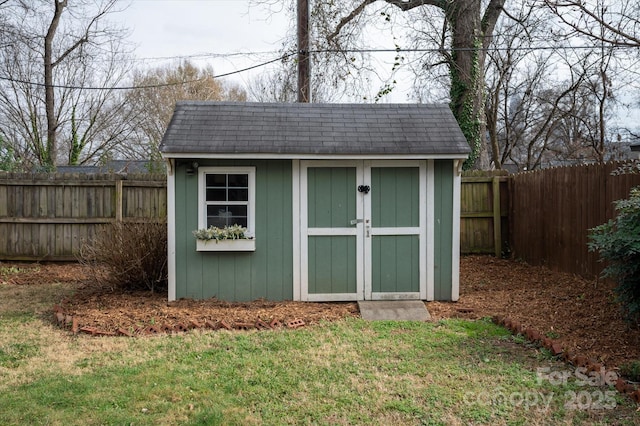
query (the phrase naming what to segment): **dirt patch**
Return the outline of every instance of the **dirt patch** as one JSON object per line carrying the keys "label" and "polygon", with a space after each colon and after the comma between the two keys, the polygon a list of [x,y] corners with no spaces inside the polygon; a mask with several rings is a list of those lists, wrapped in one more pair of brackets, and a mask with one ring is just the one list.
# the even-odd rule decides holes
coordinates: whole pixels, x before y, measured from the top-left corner
{"label": "dirt patch", "polygon": [[[585,280],[568,274],[554,272],[542,267],[532,267],[522,263],[485,256],[469,256],[461,258],[461,295],[458,303],[429,302],[427,306],[434,319],[456,317],[472,319],[500,315],[518,320],[526,327],[532,327],[549,337],[558,340],[565,348],[597,360],[611,367],[640,358],[640,329],[630,327],[625,323],[615,302],[611,283]],[[294,319],[300,319],[309,324],[358,315],[357,305],[353,303],[319,303],[255,301],[250,303],[228,303],[213,299],[202,301],[183,300],[167,303],[165,294],[133,293],[116,293],[97,289],[89,281],[89,276],[81,265],[73,264],[54,264],[38,265],[0,264],[0,284],[25,285],[58,282],[77,283],[77,290],[73,297],[57,302],[61,304],[66,312],[76,317],[80,325],[113,332],[118,329],[133,330],[141,327],[186,324],[190,321],[224,321],[228,323],[254,323],[259,319],[266,322],[277,320],[284,323]]]}

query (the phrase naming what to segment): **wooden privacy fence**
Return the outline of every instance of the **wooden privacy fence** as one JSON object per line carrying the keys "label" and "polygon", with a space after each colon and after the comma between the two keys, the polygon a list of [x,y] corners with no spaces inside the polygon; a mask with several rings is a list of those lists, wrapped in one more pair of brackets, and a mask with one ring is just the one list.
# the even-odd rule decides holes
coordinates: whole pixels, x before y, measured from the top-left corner
{"label": "wooden privacy fence", "polygon": [[101,226],[118,221],[135,221],[165,218],[167,210],[166,195],[166,176],[145,174],[127,175],[101,174],[30,174],[0,173],[0,260],[42,260],[73,261],[83,242],[92,239]]}
{"label": "wooden privacy fence", "polygon": [[[143,219],[165,219],[167,210],[166,197],[166,176],[142,174],[131,175],[95,174],[28,174],[0,173],[0,260],[51,261],[73,261],[83,242],[92,239],[101,226],[118,221],[135,221]],[[499,256],[504,252],[509,233],[508,209],[508,176],[476,172],[466,173],[462,180],[461,249],[462,253],[489,253]]]}
{"label": "wooden privacy fence", "polygon": [[598,255],[588,251],[588,230],[614,217],[615,211],[614,201],[628,197],[631,188],[640,185],[640,174],[611,175],[624,163],[608,163],[547,169],[513,175],[511,179],[510,197],[512,205],[511,212],[511,245],[513,257],[534,265],[544,265],[554,270],[576,274],[590,279],[599,276],[603,266],[598,260]]}
{"label": "wooden privacy fence", "polygon": [[460,243],[460,249],[462,254],[480,253],[484,254],[489,253],[499,257],[508,252],[509,230],[509,220],[508,216],[509,208],[509,178],[505,172],[498,171],[492,172],[475,172],[464,172],[462,177],[461,194]]}
{"label": "wooden privacy fence", "polygon": [[[587,251],[587,231],[614,216],[614,201],[628,197],[629,189],[640,184],[640,174],[610,175],[623,163],[612,163],[541,170],[509,176],[493,172],[467,172],[462,176],[460,243],[461,253],[488,253],[500,256],[511,252],[515,257],[532,264],[543,264],[552,268],[593,278],[601,271],[601,265],[597,261],[597,255]],[[22,174],[0,173],[0,260],[53,260],[72,261],[84,241],[92,239],[100,227],[116,221],[162,220],[167,216],[166,176],[145,174],[127,175],[99,174]]]}

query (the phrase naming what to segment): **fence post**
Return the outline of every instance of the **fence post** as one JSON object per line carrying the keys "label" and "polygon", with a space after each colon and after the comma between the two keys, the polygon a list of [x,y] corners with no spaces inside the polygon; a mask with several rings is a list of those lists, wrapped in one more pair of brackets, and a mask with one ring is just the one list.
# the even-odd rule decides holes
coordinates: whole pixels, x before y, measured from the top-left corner
{"label": "fence post", "polygon": [[498,176],[494,176],[492,180],[493,206],[493,219],[494,241],[494,251],[495,257],[500,258],[502,254],[501,220],[500,183],[500,179]]}
{"label": "fence post", "polygon": [[118,223],[122,222],[123,218],[123,183],[122,179],[116,179],[115,184],[116,205],[115,218],[116,222]]}

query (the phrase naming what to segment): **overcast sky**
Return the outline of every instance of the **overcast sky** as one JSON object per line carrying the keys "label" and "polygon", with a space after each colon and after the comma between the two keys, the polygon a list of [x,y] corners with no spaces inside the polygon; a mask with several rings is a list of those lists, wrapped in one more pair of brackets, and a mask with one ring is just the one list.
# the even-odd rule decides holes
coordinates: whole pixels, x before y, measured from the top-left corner
{"label": "overcast sky", "polygon": [[[136,54],[138,58],[180,57],[207,54],[220,54],[262,52],[277,52],[281,47],[290,25],[289,20],[285,13],[270,13],[264,6],[249,6],[249,0],[132,0],[130,6],[124,11],[114,15],[112,19],[129,28],[131,32],[130,40],[136,45]],[[196,62],[211,64],[217,74],[227,73],[277,57],[277,53],[268,54],[219,57],[209,56],[197,56],[193,58]],[[167,60],[150,60],[143,62],[151,67],[167,62]],[[237,82],[244,81],[248,72],[234,77]]]}
{"label": "overcast sky", "polygon": [[[248,0],[129,0],[130,6],[124,11],[112,16],[113,20],[128,28],[131,32],[130,39],[136,46],[136,57],[141,58],[156,58],[189,57],[200,65],[212,65],[216,74],[225,74],[263,63],[277,58],[288,31],[292,31],[294,23],[285,11],[268,10],[265,6],[253,4]],[[400,74],[396,90],[385,100],[393,102],[412,102],[407,99],[412,80],[409,74]],[[246,85],[258,72],[268,72],[268,66],[251,71],[239,73],[225,79]],[[383,37],[378,33],[370,33],[367,39],[373,46],[390,48],[388,37]],[[640,112],[635,109],[622,111],[618,118],[623,121],[640,121]],[[156,66],[168,63],[172,59],[150,59],[140,62],[138,66]],[[386,64],[382,55],[376,55],[383,75],[391,68],[392,54]],[[374,95],[380,88],[382,83],[373,81],[370,90]],[[243,53],[247,55],[230,55]]]}
{"label": "overcast sky", "polygon": [[[136,45],[136,57],[141,58],[190,57],[200,65],[212,65],[216,74],[224,74],[263,63],[277,58],[288,32],[293,32],[294,23],[285,11],[270,10],[261,5],[250,5],[250,0],[130,0],[130,6],[124,11],[112,16],[113,20],[130,29],[130,41]],[[245,85],[259,72],[268,72],[268,66],[255,70],[241,73],[226,78]],[[408,81],[395,91],[386,101],[407,102],[406,93],[410,85]],[[394,48],[393,44],[386,46],[388,39],[374,34],[367,39],[375,45]],[[394,54],[388,54],[387,64],[383,55],[376,55],[382,70],[390,70]],[[152,59],[140,62],[138,66],[156,66],[171,62],[171,59]],[[374,94],[381,88],[382,82],[372,81],[370,91]],[[246,55],[228,55],[236,53],[246,53]]]}

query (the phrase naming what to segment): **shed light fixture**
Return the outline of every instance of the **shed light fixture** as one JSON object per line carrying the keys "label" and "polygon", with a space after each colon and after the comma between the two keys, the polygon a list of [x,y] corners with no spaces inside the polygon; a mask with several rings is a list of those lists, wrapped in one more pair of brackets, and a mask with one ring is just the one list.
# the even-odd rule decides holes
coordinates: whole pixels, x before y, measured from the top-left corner
{"label": "shed light fixture", "polygon": [[187,165],[186,172],[187,175],[193,175],[196,173],[199,166],[198,162],[195,161]]}

